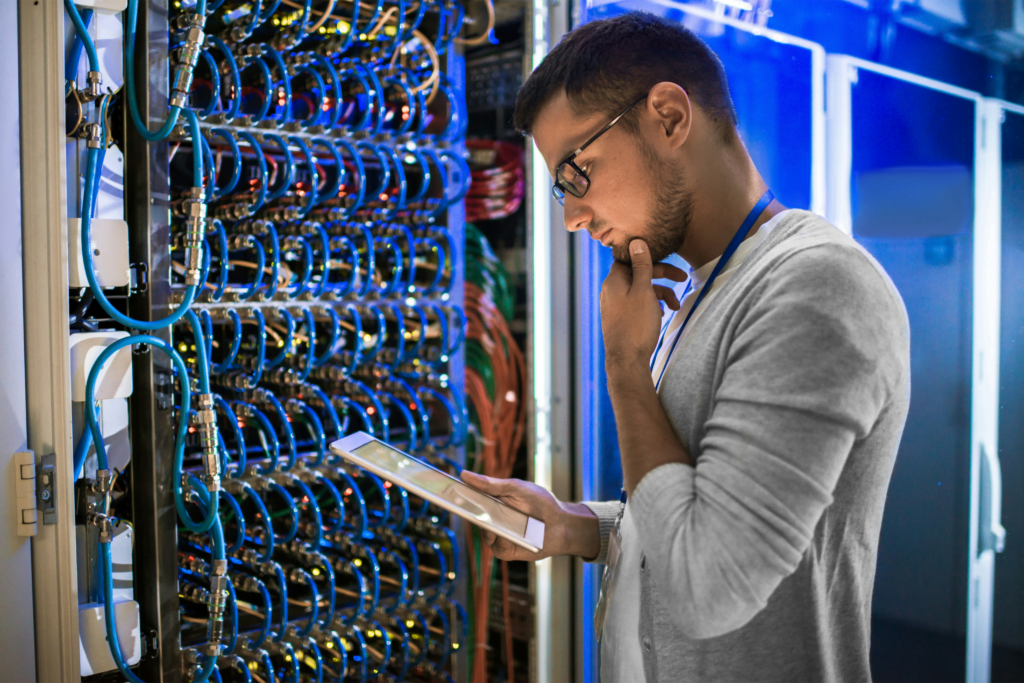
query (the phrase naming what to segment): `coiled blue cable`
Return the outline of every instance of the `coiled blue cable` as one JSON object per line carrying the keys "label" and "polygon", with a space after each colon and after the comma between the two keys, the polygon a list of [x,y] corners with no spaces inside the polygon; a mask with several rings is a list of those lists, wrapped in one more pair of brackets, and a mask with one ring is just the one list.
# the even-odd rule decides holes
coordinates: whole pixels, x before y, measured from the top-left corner
{"label": "coiled blue cable", "polygon": [[264,364],[268,368],[273,368],[283,363],[291,349],[294,340],[295,326],[295,320],[286,309],[280,308],[277,310],[278,316],[283,317],[286,325],[286,335],[282,341],[280,348],[281,349],[274,357],[266,359]]}
{"label": "coiled blue cable", "polygon": [[287,442],[288,450],[288,457],[287,464],[281,469],[290,470],[295,466],[297,457],[297,448],[294,433],[286,411],[280,402],[274,394],[268,391],[263,391],[262,395],[271,406],[281,425],[284,431]]}
{"label": "coiled blue cable", "polygon": [[268,590],[264,582],[259,580],[258,586],[264,602],[263,619],[263,625],[261,630],[255,639],[250,640],[249,646],[253,649],[260,648],[265,642],[270,632],[272,624],[272,601]]}
{"label": "coiled blue cable", "polygon": [[[273,562],[273,568],[277,579],[279,591],[281,594],[281,625],[280,632],[274,635],[272,639],[275,642],[281,642],[285,636],[288,626],[288,609],[287,586],[285,575],[279,564]],[[288,494],[283,488],[279,487],[286,495]]]}
{"label": "coiled blue cable", "polygon": [[220,77],[216,61],[207,49],[201,51],[200,55],[207,66],[211,74],[211,90],[210,101],[206,107],[199,111],[198,115],[202,118],[206,118],[215,112],[218,108],[220,96]]}
{"label": "coiled blue cable", "polygon": [[[262,499],[252,486],[247,482],[242,482],[242,490],[248,500],[254,504],[258,512],[258,517],[263,525],[263,541],[262,554],[259,558],[261,562],[269,562],[272,556],[274,547],[274,533],[271,520],[266,507]],[[269,597],[266,598],[268,609],[270,605]],[[253,532],[253,538],[256,539],[256,534]]]}
{"label": "coiled blue cable", "polygon": [[271,190],[268,186],[268,193],[266,197],[266,201],[272,201],[277,199],[284,195],[290,188],[293,182],[295,170],[295,163],[292,153],[284,139],[279,135],[272,133],[265,133],[264,138],[271,140],[277,144],[285,158],[285,170],[283,175],[280,174],[280,168],[278,168],[278,173],[281,184],[277,189]]}
{"label": "coiled blue cable", "polygon": [[237,135],[248,143],[254,152],[260,172],[259,181],[259,185],[255,199],[250,208],[250,214],[253,214],[261,208],[266,200],[268,189],[268,175],[266,161],[262,150],[259,144],[253,135],[246,131],[238,131]]}
{"label": "coiled blue cable", "polygon": [[259,240],[254,237],[250,236],[249,243],[250,248],[256,253],[256,265],[254,278],[247,287],[238,293],[238,297],[240,301],[246,301],[258,292],[262,284],[266,261],[264,249]]}
{"label": "coiled blue cable", "polygon": [[283,499],[290,514],[291,521],[286,532],[279,537],[275,531],[274,538],[275,545],[279,543],[287,543],[295,539],[299,529],[299,519],[300,515],[294,500],[289,492],[281,485],[274,481],[267,481],[267,491],[276,493]]}
{"label": "coiled blue cable", "polygon": [[326,456],[326,437],[323,426],[316,412],[306,403],[298,399],[291,399],[288,405],[297,407],[307,423],[307,427],[316,445],[316,457],[312,466],[318,466],[322,464]]}
{"label": "coiled blue cable", "polygon": [[231,150],[232,158],[232,174],[224,189],[218,188],[214,184],[213,197],[218,198],[226,196],[233,192],[241,176],[242,164],[242,159],[240,149],[232,133],[226,129],[222,128],[213,128],[210,132],[212,136],[221,138],[227,142]]}
{"label": "coiled blue cable", "polygon": [[263,474],[268,474],[276,470],[280,459],[280,447],[278,438],[275,430],[266,415],[258,408],[250,404],[248,407],[249,414],[256,419],[256,427],[268,443],[263,445],[265,449],[269,446],[268,460],[259,471]]}
{"label": "coiled blue cable", "polygon": [[303,155],[309,170],[309,182],[310,188],[306,196],[306,201],[299,215],[305,217],[318,200],[317,188],[319,184],[319,175],[313,157],[311,150],[304,140],[297,136],[291,135],[287,137],[289,142],[298,146]]}
{"label": "coiled blue cable", "polygon": [[[222,490],[218,493],[224,498],[235,517],[238,521],[238,530],[236,536],[236,540],[226,548],[226,553],[232,553],[238,550],[244,545],[245,537],[245,521],[239,504],[235,498],[226,491]],[[227,649],[230,653],[231,648]]]}
{"label": "coiled blue cable", "polygon": [[332,357],[336,351],[336,348],[340,339],[341,331],[340,319],[333,307],[324,307],[324,311],[327,315],[330,321],[330,334],[328,342],[325,346],[324,352],[313,360],[312,367],[320,367],[327,363]]}
{"label": "coiled blue cable", "polygon": [[[182,108],[173,105],[169,109],[168,116],[161,128],[154,132],[150,130],[140,115],[135,90],[135,66],[134,54],[138,7],[139,0],[128,0],[128,17],[125,28],[127,35],[125,51],[125,58],[126,74],[125,78],[126,98],[128,102],[131,119],[137,131],[142,138],[151,142],[162,140],[168,137],[177,123]],[[198,0],[196,11],[201,13],[205,12],[205,0]],[[66,6],[72,4],[72,0],[65,0]],[[203,10],[198,9],[202,6]]]}
{"label": "coiled blue cable", "polygon": [[308,637],[317,622],[319,613],[319,595],[316,584],[312,576],[308,572],[303,569],[298,569],[301,575],[302,579],[307,585],[311,593],[310,604],[311,602],[311,610],[307,620],[307,624],[298,631],[298,637],[303,638]]}
{"label": "coiled blue cable", "polygon": [[304,366],[299,375],[299,381],[305,383],[315,363],[316,326],[314,317],[311,308],[303,308],[303,318],[307,333],[307,351]]}

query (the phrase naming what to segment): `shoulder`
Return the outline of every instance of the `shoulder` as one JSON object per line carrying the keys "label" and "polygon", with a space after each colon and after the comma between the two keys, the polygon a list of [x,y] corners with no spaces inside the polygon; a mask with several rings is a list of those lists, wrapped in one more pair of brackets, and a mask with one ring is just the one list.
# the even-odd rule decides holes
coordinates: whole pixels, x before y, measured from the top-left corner
{"label": "shoulder", "polygon": [[770,344],[781,341],[809,356],[843,357],[843,363],[851,363],[859,357],[870,367],[885,368],[888,381],[898,382],[909,377],[910,333],[909,320],[900,294],[880,264],[860,244],[815,214],[799,211],[786,216],[762,245],[761,253],[751,264],[750,278],[746,283],[744,325],[755,343]]}
{"label": "shoulder", "polygon": [[819,216],[808,211],[794,210],[788,213],[764,245],[765,250],[760,260],[760,278],[766,292],[785,290],[789,296],[808,298],[822,303],[846,306],[845,312],[866,322],[880,317],[889,325],[909,331],[909,324],[903,300],[891,279],[879,262],[860,244]]}

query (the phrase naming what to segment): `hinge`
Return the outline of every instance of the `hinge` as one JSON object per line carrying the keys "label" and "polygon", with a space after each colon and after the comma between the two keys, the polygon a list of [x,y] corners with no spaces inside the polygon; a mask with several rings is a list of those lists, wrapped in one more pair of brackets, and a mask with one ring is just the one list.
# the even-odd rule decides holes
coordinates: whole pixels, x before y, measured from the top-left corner
{"label": "hinge", "polygon": [[17,505],[16,509],[17,521],[17,536],[35,536],[38,531],[37,519],[36,478],[36,472],[35,457],[32,451],[14,453],[14,458],[17,475],[16,484],[16,493]]}
{"label": "hinge", "polygon": [[36,488],[37,498],[37,508],[42,514],[43,525],[52,525],[57,523],[57,516],[55,494],[55,480],[56,458],[54,454],[42,455],[41,461],[36,467],[37,484]]}
{"label": "hinge", "polygon": [[173,396],[174,382],[170,372],[165,370],[158,369],[154,369],[154,375],[153,379],[154,389],[154,394],[157,404],[158,410],[167,410],[173,405]]}
{"label": "hinge", "polygon": [[129,276],[130,280],[129,285],[129,294],[131,295],[144,293],[148,291],[148,265],[146,262],[130,263]]}

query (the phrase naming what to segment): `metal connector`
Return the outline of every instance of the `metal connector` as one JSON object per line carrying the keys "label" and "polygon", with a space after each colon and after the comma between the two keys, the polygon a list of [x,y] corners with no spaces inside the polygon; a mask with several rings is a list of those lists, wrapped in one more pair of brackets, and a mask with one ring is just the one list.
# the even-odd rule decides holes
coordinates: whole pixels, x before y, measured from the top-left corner
{"label": "metal connector", "polygon": [[219,656],[221,649],[221,642],[223,635],[223,617],[228,593],[227,588],[228,579],[226,575],[227,569],[227,560],[215,560],[210,578],[210,585],[207,605],[209,613],[207,632],[207,643],[202,646],[202,653],[210,657]]}
{"label": "metal connector", "polygon": [[218,452],[218,437],[216,411],[214,405],[214,396],[211,392],[198,395],[197,409],[194,420],[198,432],[201,449],[204,472],[202,479],[209,492],[214,493],[220,490],[221,464]]}
{"label": "metal connector", "polygon": [[96,71],[88,71],[86,79],[86,88],[79,91],[78,96],[82,102],[91,102],[97,100],[102,94],[102,77],[100,72]]}
{"label": "metal connector", "polygon": [[86,514],[86,520],[88,524],[98,527],[99,531],[99,543],[111,543],[113,536],[113,531],[111,519],[106,515],[96,512],[91,511]]}
{"label": "metal connector", "polygon": [[96,470],[96,477],[92,484],[92,489],[94,493],[103,496],[110,492],[111,488],[112,478],[110,470],[106,469]]}
{"label": "metal connector", "polygon": [[194,71],[205,39],[205,15],[195,12],[190,12],[179,16],[178,26],[185,29],[185,39],[184,46],[178,50],[177,58],[178,62],[175,68],[172,84],[170,105],[181,108],[185,106],[192,83]]}
{"label": "metal connector", "polygon": [[102,130],[100,125],[96,123],[87,123],[80,127],[78,134],[78,138],[86,140],[87,144],[87,148],[96,149],[102,149]]}
{"label": "metal connector", "polygon": [[203,257],[203,239],[205,235],[207,210],[204,191],[202,187],[192,187],[179,207],[186,220],[186,230],[184,238],[184,245],[186,249],[186,259],[185,268],[186,272],[185,283],[190,286],[196,286],[200,285]]}

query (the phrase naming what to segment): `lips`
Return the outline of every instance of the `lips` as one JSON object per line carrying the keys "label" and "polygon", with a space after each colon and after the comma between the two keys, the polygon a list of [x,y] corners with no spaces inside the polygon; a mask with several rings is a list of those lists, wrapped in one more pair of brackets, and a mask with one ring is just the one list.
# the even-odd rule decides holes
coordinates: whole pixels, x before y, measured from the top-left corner
{"label": "lips", "polygon": [[[593,239],[599,241],[604,247],[610,246],[610,242],[611,229],[609,228],[599,234],[591,236]],[[607,238],[609,241],[606,241]]]}

